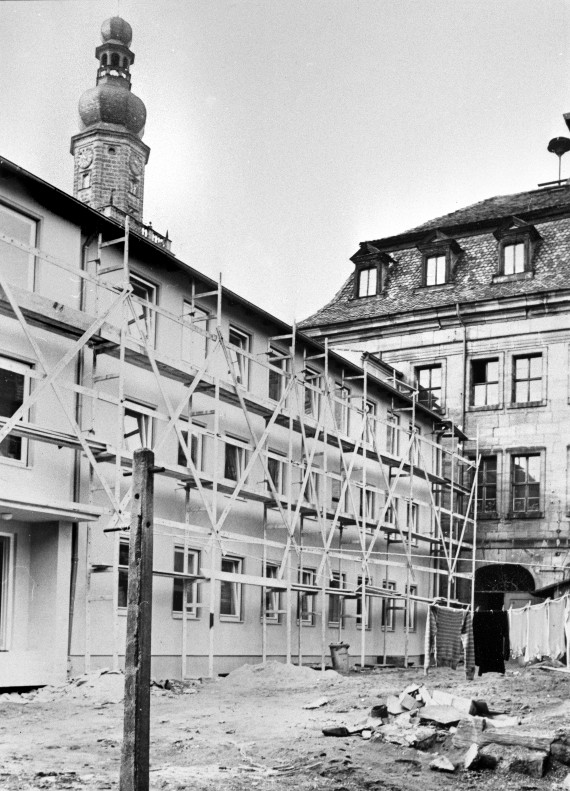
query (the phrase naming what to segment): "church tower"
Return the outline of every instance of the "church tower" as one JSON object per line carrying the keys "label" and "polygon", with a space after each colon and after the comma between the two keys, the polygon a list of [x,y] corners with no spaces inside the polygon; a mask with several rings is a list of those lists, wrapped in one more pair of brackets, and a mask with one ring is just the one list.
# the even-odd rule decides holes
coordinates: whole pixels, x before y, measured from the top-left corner
{"label": "church tower", "polygon": [[104,22],[101,29],[102,44],[96,48],[95,54],[99,62],[96,85],[82,94],[78,107],[82,130],[71,138],[71,152],[74,157],[74,196],[94,208],[107,214],[113,213],[112,207],[142,223],[144,187],[144,170],[151,150],[142,140],[146,118],[146,106],[131,90],[130,68],[134,61],[134,54],[130,49],[132,30],[130,25],[120,17],[112,17]]}

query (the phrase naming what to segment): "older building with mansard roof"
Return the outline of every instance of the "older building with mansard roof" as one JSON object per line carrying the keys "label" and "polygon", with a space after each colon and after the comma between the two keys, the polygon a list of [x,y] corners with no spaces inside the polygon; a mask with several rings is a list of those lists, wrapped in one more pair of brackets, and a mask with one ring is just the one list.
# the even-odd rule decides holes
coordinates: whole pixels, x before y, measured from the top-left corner
{"label": "older building with mansard roof", "polygon": [[520,603],[567,578],[570,555],[569,535],[570,381],[570,183],[560,180],[527,192],[493,197],[430,221],[399,235],[362,242],[353,257],[354,271],[332,300],[300,324],[306,333],[339,347],[374,353],[416,381],[427,404],[440,403],[472,439],[465,445],[469,456],[481,455],[478,477],[478,536],[476,601],[496,606]]}

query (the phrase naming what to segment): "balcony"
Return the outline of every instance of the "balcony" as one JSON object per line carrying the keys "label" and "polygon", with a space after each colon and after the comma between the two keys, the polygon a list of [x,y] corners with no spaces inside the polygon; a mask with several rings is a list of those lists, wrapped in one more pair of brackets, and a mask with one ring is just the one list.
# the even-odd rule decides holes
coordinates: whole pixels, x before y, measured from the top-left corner
{"label": "balcony", "polygon": [[129,215],[129,223],[130,231],[142,237],[156,245],[168,251],[171,251],[171,241],[168,236],[168,233],[164,236],[153,229],[152,224],[145,225],[114,205],[109,205],[102,208],[101,210],[104,215],[115,220],[124,226],[125,218]]}

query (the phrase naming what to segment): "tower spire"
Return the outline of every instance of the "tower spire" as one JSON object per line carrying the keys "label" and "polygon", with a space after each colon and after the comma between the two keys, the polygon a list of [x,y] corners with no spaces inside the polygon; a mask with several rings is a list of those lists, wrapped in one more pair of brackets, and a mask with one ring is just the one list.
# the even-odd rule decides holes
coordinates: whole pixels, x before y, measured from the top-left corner
{"label": "tower spire", "polygon": [[101,28],[102,44],[96,48],[95,55],[99,62],[95,87],[86,90],[80,98],[78,105],[81,129],[71,140],[71,152],[74,157],[74,196],[96,209],[108,213],[110,205],[142,222],[144,189],[144,170],[151,150],[142,140],[146,118],[146,109],[143,101],[131,91],[131,67],[136,57],[130,48],[133,28],[124,20],[116,16],[105,21]]}

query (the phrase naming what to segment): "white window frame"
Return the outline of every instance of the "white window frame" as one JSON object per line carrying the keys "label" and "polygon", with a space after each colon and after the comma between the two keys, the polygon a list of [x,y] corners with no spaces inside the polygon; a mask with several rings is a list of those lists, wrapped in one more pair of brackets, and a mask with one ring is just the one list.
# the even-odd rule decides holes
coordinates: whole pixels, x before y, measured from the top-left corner
{"label": "white window frame", "polygon": [[[145,447],[152,448],[154,435],[154,420],[152,414],[154,410],[141,403],[126,398],[124,403],[123,426],[123,441],[125,450],[130,453],[134,453],[134,450]],[[136,448],[131,448],[128,444],[129,436],[134,436],[135,432],[127,432],[125,425],[127,416],[132,417],[137,419],[138,427],[138,432],[141,438],[141,445]]]}
{"label": "white window frame", "polygon": [[[128,602],[128,579],[130,542],[128,537],[121,536],[119,539],[118,567],[117,584],[117,605],[120,610],[125,612]],[[121,578],[126,574],[127,588],[125,595],[125,603],[121,604],[120,600],[121,582]],[[121,555],[121,547],[127,547],[127,563],[120,563]]]}
{"label": "white window frame", "polygon": [[250,365],[249,356],[245,356],[251,352],[252,335],[230,323],[228,334],[229,350],[230,358],[234,373],[239,385],[247,389],[249,387]]}
{"label": "white window frame", "polygon": [[[260,620],[263,621],[264,611],[265,609],[265,622],[268,624],[280,624],[281,596],[281,591],[278,589],[265,587],[261,589],[261,611]],[[264,570],[262,567],[263,576],[268,579],[277,579],[280,566],[278,562],[266,561]]]}
{"label": "white window frame", "polygon": [[[329,627],[336,628],[344,626],[344,596],[330,593],[328,595],[328,618],[327,622]],[[329,588],[337,588],[341,591],[346,589],[346,573],[338,571],[332,571],[331,577],[329,583]],[[339,619],[334,619],[332,616],[333,604],[334,600],[338,600],[338,607]]]}
{"label": "white window frame", "polygon": [[[381,628],[386,631],[395,631],[395,598],[382,597]],[[396,591],[396,582],[392,580],[382,580],[382,588],[392,591]]]}
{"label": "white window frame", "polygon": [[304,399],[304,414],[307,416],[317,420],[320,412],[323,381],[323,374],[315,369],[305,368]]}
{"label": "white window frame", "polygon": [[447,281],[447,254],[436,254],[426,255],[425,262],[425,285],[428,286],[444,285]]}
{"label": "white window frame", "polygon": [[[302,626],[314,626],[315,622],[315,616],[314,609],[316,597],[316,592],[298,591],[297,612],[297,624],[301,620]],[[298,576],[300,584],[314,586],[316,585],[316,568],[298,568]],[[305,617],[302,616],[306,613]]]}
{"label": "white window frame", "polygon": [[386,445],[388,453],[393,456],[398,457],[400,453],[400,416],[391,411],[387,412],[386,427]]}
{"label": "white window frame", "polygon": [[199,368],[200,368],[206,358],[208,351],[208,337],[200,333],[195,331],[194,327],[189,327],[188,324],[192,325],[196,325],[199,330],[208,333],[211,316],[210,312],[199,304],[184,300],[183,305],[183,318],[186,323],[181,325],[181,359]]}
{"label": "white window frame", "polygon": [[139,323],[135,322],[134,318],[130,312],[128,318],[129,322],[129,336],[139,342],[145,343],[138,327],[142,323],[146,331],[149,344],[155,346],[156,326],[156,313],[154,309],[142,303],[146,302],[153,306],[158,304],[158,286],[137,273],[130,272],[130,284],[138,286],[146,291],[145,297],[135,295],[133,291],[131,297],[133,302],[138,303],[140,310]]}
{"label": "white window frame", "polygon": [[[179,579],[173,578],[172,603],[172,611],[173,615],[183,615],[184,599],[184,591],[186,591],[186,616],[195,619],[199,619],[200,589],[198,580],[191,580]],[[173,555],[173,571],[186,574],[199,574],[201,565],[201,551],[190,547],[185,550],[183,546],[175,545]],[[174,597],[177,588],[181,588],[182,598],[182,604],[180,609],[175,609],[174,604]],[[182,568],[176,568],[180,563],[180,556],[182,561]]]}
{"label": "white window frame", "polygon": [[372,266],[364,267],[358,270],[357,275],[358,280],[357,293],[358,298],[373,296],[378,295],[379,268],[377,264]]}
{"label": "white window frame", "polygon": [[374,440],[377,430],[377,403],[367,398],[365,405],[365,411],[366,427],[364,436],[367,443],[374,447]]}
{"label": "white window frame", "polygon": [[[267,454],[268,472],[270,472],[271,462],[277,462],[277,481],[273,475],[271,477],[276,490],[280,495],[284,496],[286,495],[287,481],[286,477],[287,459],[285,455],[269,448]],[[266,482],[266,486],[269,491],[271,491],[268,480]]]}
{"label": "white window frame", "polygon": [[408,537],[411,546],[416,547],[418,546],[418,539],[412,535],[412,531],[418,533],[419,533],[419,518],[420,514],[419,509],[419,505],[417,502],[407,501],[406,506],[406,526],[408,530]]}
{"label": "white window frame", "polygon": [[0,535],[0,541],[4,544],[4,548],[0,573],[0,652],[5,651],[9,651],[11,647],[13,624],[13,598],[15,563],[15,538],[13,534],[1,532]]}
{"label": "white window frame", "polygon": [[[224,438],[224,468],[223,473],[225,480],[233,481],[237,483],[240,479],[248,463],[249,452],[251,449],[247,443],[239,438],[227,434]],[[231,478],[226,476],[227,464],[227,456],[228,446],[236,450],[236,478]],[[243,483],[247,484],[247,480]]]}
{"label": "white window frame", "polygon": [[[37,247],[38,233],[39,223],[38,219],[15,207],[0,201],[0,216],[3,211],[8,215],[13,215],[30,223],[30,235],[28,241],[24,243],[29,245],[32,249]],[[28,253],[27,270],[24,287],[31,291],[35,290],[36,272],[36,256],[32,253]],[[0,260],[1,262],[2,246],[9,243],[0,242]],[[2,230],[1,215],[0,217],[0,230]]]}
{"label": "white window frame", "polygon": [[[365,594],[365,630],[369,631],[372,627],[372,596],[366,593]],[[356,629],[362,629],[362,615],[361,611],[362,605],[362,598],[361,593],[358,593],[356,600]],[[373,583],[371,577],[366,577],[365,587],[367,588],[371,587]],[[358,588],[362,588],[363,577],[359,575],[357,578],[357,584]]]}
{"label": "white window frame", "polygon": [[[30,395],[31,389],[31,383],[33,376],[33,364],[3,356],[0,356],[0,369],[8,371],[23,376],[23,401]],[[20,441],[20,459],[6,457],[0,455],[0,463],[22,467],[27,467],[29,464],[29,440],[21,436]],[[22,417],[23,422],[29,421],[29,411],[27,410]],[[6,437],[5,441],[9,441],[10,434]],[[8,418],[12,416],[6,415],[2,417]]]}
{"label": "white window frame", "polygon": [[[268,353],[268,363],[274,367],[280,369],[282,373],[269,369],[268,372],[268,397],[277,402],[280,401],[287,386],[288,380],[288,375],[290,372],[290,359],[286,351],[275,345],[271,344]],[[272,388],[275,384],[277,392],[272,395]]]}
{"label": "white window frame", "polygon": [[[523,241],[518,240],[510,242],[503,242],[501,250],[502,264],[502,275],[512,275],[526,272],[527,266],[527,244]],[[521,256],[517,255],[517,250],[520,254],[522,248],[522,262]],[[510,254],[511,248],[514,255],[507,254],[508,250]]]}
{"label": "white window frame", "polygon": [[[243,603],[243,584],[236,581],[228,582],[220,580],[220,601],[219,612],[221,621],[226,621],[241,622],[243,619],[243,613],[242,609]],[[243,574],[244,562],[244,558],[232,555],[227,555],[221,559],[221,570],[227,573],[238,574]],[[222,592],[225,586],[230,586],[232,609],[235,611],[231,613],[222,613]],[[224,563],[232,563],[232,570],[223,569]]]}
{"label": "white window frame", "polygon": [[350,406],[351,392],[350,388],[345,385],[341,382],[336,381],[335,386],[334,409],[336,429],[343,434],[348,435],[350,426]]}
{"label": "white window frame", "polygon": [[369,486],[358,485],[359,516],[366,521],[374,521],[377,519],[378,509],[378,501],[376,488]]}
{"label": "white window frame", "polygon": [[[193,423],[190,435],[190,444],[189,448],[191,457],[197,470],[204,471],[204,436],[201,430],[196,430],[199,426],[202,430],[206,427]],[[180,429],[187,446],[189,438],[188,421],[181,419]],[[187,467],[186,458],[181,446],[178,441],[178,453],[177,462],[179,466]],[[193,451],[195,448],[195,454]]]}
{"label": "white window frame", "polygon": [[[417,601],[410,599],[410,619],[408,631],[411,632],[415,632],[417,625]],[[418,586],[414,584],[409,585],[410,596],[417,596],[418,592]],[[406,597],[404,608],[404,629],[406,629],[406,625],[408,618],[407,598]],[[406,585],[405,589],[407,595],[408,586]]]}

